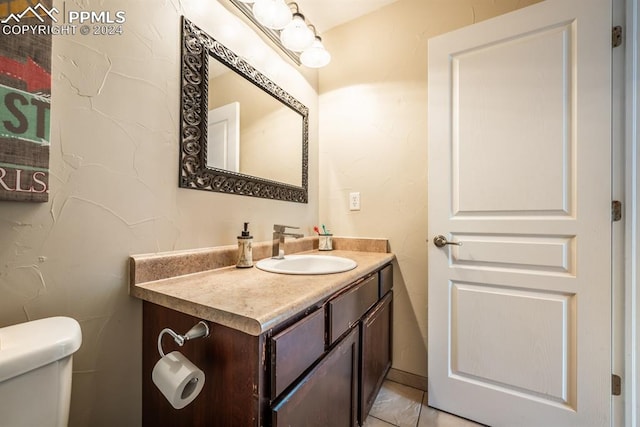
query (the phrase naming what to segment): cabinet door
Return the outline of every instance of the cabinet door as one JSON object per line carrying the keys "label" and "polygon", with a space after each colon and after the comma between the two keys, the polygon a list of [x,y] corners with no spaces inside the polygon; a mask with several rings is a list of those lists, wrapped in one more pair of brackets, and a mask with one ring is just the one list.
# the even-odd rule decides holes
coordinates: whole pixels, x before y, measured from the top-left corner
{"label": "cabinet door", "polygon": [[391,331],[392,309],[392,293],[391,291],[362,319],[361,346],[361,360],[362,374],[360,380],[360,409],[359,418],[362,423],[368,414],[391,364]]}
{"label": "cabinet door", "polygon": [[357,427],[357,395],[359,335],[359,327],[354,327],[300,382],[297,386],[278,403],[272,408],[272,425],[283,427],[287,426],[322,427]]}

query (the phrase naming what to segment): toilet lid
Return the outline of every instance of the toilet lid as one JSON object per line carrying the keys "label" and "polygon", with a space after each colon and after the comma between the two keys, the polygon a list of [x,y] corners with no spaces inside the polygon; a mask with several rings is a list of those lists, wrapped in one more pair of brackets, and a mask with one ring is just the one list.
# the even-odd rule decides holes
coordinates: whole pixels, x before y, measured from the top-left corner
{"label": "toilet lid", "polygon": [[80,326],[76,320],[68,317],[51,317],[0,328],[0,382],[4,381],[27,372],[71,355],[79,349],[82,339]]}

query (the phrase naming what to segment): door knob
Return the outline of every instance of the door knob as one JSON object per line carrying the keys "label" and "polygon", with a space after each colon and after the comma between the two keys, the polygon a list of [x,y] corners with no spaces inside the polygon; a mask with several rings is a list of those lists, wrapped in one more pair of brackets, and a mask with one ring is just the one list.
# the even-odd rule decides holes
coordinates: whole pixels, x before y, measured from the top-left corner
{"label": "door knob", "polygon": [[442,235],[438,235],[434,237],[433,242],[434,243],[436,247],[441,248],[446,246],[447,245],[451,245],[462,246],[462,242],[451,242],[447,241],[446,237]]}

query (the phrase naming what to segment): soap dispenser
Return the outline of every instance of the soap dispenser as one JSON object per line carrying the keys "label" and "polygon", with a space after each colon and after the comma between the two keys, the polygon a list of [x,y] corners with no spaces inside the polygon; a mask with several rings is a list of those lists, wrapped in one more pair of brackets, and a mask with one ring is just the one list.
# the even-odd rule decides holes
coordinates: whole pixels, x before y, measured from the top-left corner
{"label": "soap dispenser", "polygon": [[249,223],[245,221],[244,225],[244,229],[238,237],[238,260],[236,266],[238,268],[246,268],[253,267],[252,252],[252,241],[253,237],[249,234],[248,227]]}

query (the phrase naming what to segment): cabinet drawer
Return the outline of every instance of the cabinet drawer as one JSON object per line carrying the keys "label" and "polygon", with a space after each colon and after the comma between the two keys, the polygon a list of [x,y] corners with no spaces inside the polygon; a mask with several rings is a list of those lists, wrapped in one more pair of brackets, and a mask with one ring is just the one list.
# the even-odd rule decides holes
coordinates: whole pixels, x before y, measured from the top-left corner
{"label": "cabinet drawer", "polygon": [[271,338],[271,398],[273,399],[281,393],[321,356],[324,352],[324,310],[318,310]]}
{"label": "cabinet drawer", "polygon": [[380,287],[379,298],[382,298],[387,292],[393,288],[393,269],[391,264],[382,269],[380,272]]}
{"label": "cabinet drawer", "polygon": [[377,302],[379,290],[379,284],[378,274],[374,274],[345,293],[338,296],[328,302],[327,306],[329,322],[328,333],[328,344],[330,345],[343,334],[365,314],[369,308]]}

